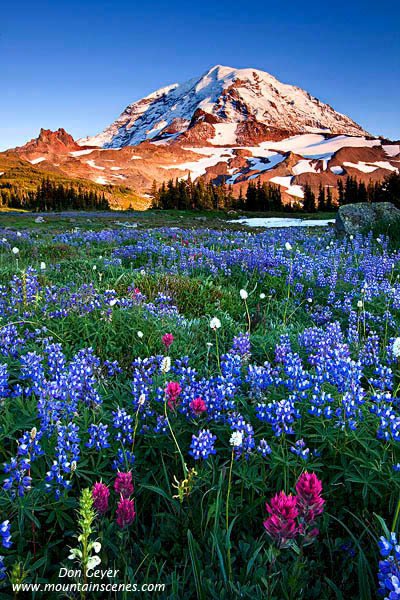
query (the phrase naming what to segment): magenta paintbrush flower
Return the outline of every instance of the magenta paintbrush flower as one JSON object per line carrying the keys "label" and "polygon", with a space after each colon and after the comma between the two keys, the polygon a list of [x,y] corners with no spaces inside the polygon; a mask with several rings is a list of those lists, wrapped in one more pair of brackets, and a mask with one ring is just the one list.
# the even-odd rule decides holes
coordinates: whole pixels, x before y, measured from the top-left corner
{"label": "magenta paintbrush flower", "polygon": [[169,382],[166,389],[166,393],[168,400],[168,405],[171,409],[175,410],[176,405],[178,400],[178,397],[182,390],[181,386],[176,382]]}
{"label": "magenta paintbrush flower", "polygon": [[307,523],[312,521],[323,512],[325,500],[321,497],[322,487],[322,483],[313,472],[310,474],[306,472],[300,476],[296,485],[297,497],[297,506],[301,515]]}
{"label": "magenta paintbrush flower", "polygon": [[118,472],[114,484],[114,488],[116,493],[120,494],[124,498],[129,497],[133,492],[132,476],[131,472],[126,473]]}
{"label": "magenta paintbrush flower", "polygon": [[108,488],[103,482],[98,482],[94,484],[92,492],[93,500],[93,506],[96,512],[100,515],[102,515],[106,513],[108,509],[108,500],[110,492]]}
{"label": "magenta paintbrush flower", "polygon": [[206,405],[204,401],[201,397],[197,397],[199,398],[195,398],[190,404],[190,407],[193,413],[197,416],[201,416],[201,414],[207,410]]}
{"label": "magenta paintbrush flower", "polygon": [[166,349],[167,349],[171,346],[174,341],[174,338],[172,334],[164,334],[162,338],[162,342]]}
{"label": "magenta paintbrush flower", "polygon": [[133,522],[135,515],[134,504],[134,500],[127,498],[121,498],[116,511],[117,519],[117,523],[119,527],[123,529]]}
{"label": "magenta paintbrush flower", "polygon": [[297,502],[297,497],[290,495],[286,495],[283,491],[277,494],[271,499],[270,504],[266,504],[267,510],[271,516],[264,522],[264,526],[268,534],[282,546],[287,540],[292,539],[298,534],[298,527],[295,520],[298,515]]}

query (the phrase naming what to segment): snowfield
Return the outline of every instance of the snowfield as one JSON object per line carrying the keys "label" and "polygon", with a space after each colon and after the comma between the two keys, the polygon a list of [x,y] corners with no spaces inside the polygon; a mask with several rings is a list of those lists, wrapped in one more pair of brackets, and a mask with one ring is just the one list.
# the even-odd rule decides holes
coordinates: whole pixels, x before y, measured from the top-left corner
{"label": "snowfield", "polygon": [[326,226],[330,223],[334,223],[335,219],[321,220],[316,219],[310,220],[292,218],[277,218],[271,217],[267,218],[259,217],[251,217],[249,218],[242,218],[230,221],[230,223],[236,223],[245,224],[251,227],[279,228],[284,227],[305,227]]}

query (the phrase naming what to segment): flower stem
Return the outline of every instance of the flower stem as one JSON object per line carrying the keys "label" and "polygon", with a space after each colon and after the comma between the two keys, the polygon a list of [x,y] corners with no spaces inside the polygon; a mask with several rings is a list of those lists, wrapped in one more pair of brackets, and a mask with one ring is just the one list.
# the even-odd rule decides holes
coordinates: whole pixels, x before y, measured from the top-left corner
{"label": "flower stem", "polygon": [[[229,503],[231,488],[232,472],[234,456],[234,450],[232,447],[232,451],[230,465],[228,483],[228,488],[226,504],[226,532],[228,537],[229,525]],[[228,568],[229,580],[232,580],[231,552],[230,545],[229,544],[228,553]]]}

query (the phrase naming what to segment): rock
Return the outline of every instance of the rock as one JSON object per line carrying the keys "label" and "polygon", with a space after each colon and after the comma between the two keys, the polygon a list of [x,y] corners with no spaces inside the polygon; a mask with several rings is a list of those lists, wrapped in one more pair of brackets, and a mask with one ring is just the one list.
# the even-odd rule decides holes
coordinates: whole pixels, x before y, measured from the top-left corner
{"label": "rock", "polygon": [[132,223],[128,221],[120,223],[121,225],[122,226],[128,228],[137,228],[138,224],[134,222]]}
{"label": "rock", "polygon": [[394,221],[400,218],[400,210],[395,207],[392,203],[386,202],[380,203],[360,203],[341,206],[336,216],[335,228],[338,233],[350,234],[354,234],[367,228],[371,228],[379,222],[384,221],[389,224]]}

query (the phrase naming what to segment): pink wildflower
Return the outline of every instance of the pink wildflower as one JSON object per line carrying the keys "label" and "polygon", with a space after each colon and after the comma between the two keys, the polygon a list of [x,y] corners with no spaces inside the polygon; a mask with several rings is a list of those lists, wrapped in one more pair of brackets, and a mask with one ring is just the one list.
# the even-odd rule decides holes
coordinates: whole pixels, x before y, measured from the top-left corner
{"label": "pink wildflower", "polygon": [[289,539],[296,537],[298,530],[295,520],[298,515],[298,510],[296,506],[297,502],[297,497],[290,495],[292,494],[287,495],[282,491],[279,495],[277,494],[270,500],[270,505],[266,504],[267,510],[271,516],[264,522],[264,526],[268,534],[282,545]]}
{"label": "pink wildflower", "polygon": [[178,397],[182,390],[181,386],[176,382],[169,382],[166,389],[166,392],[168,400],[168,406],[174,411],[177,403]]}
{"label": "pink wildflower", "polygon": [[116,511],[117,519],[117,523],[120,528],[123,529],[132,523],[136,514],[134,508],[134,501],[128,498],[121,498]]}
{"label": "pink wildflower", "polygon": [[321,497],[322,487],[322,483],[313,472],[311,475],[305,472],[300,477],[296,485],[297,497],[297,508],[307,524],[311,522],[319,515],[323,512],[325,500]]}
{"label": "pink wildflower", "polygon": [[114,488],[117,494],[121,494],[123,498],[127,498],[132,494],[134,489],[132,483],[132,476],[131,472],[124,473],[122,472],[118,472],[114,484]]}
{"label": "pink wildflower", "polygon": [[193,412],[196,416],[201,416],[201,414],[207,410],[206,405],[204,401],[201,397],[197,397],[199,398],[195,398],[190,404],[190,407]]}
{"label": "pink wildflower", "polygon": [[174,338],[172,334],[164,334],[162,338],[162,342],[166,349],[167,349],[171,346],[174,341]]}
{"label": "pink wildflower", "polygon": [[98,482],[94,484],[92,492],[93,500],[93,504],[94,508],[99,515],[102,515],[106,513],[108,509],[108,500],[110,492],[108,488],[103,482]]}

